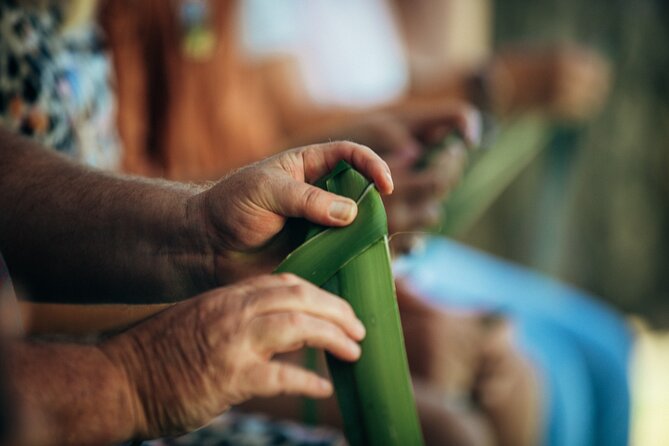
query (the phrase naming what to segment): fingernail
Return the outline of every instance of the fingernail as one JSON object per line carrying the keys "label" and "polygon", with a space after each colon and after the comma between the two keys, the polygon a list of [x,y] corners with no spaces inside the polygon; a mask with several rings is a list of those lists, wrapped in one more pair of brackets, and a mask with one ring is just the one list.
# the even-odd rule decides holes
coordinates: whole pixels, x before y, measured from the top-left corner
{"label": "fingernail", "polygon": [[391,175],[390,172],[386,172],[385,175],[388,182],[390,186],[390,191],[388,192],[392,192],[394,189],[394,183]]}
{"label": "fingernail", "polygon": [[329,381],[324,379],[320,379],[319,382],[319,387],[323,390],[329,392],[327,393],[332,393],[333,390],[332,385]]}
{"label": "fingernail", "polygon": [[360,340],[364,339],[365,335],[366,335],[366,330],[363,324],[360,320],[356,320],[355,333],[357,339]]}
{"label": "fingernail", "polygon": [[336,200],[330,204],[328,211],[331,218],[338,220],[344,221],[348,221],[355,215],[356,207],[354,203],[350,201]]}
{"label": "fingernail", "polygon": [[357,343],[353,341],[349,341],[349,348],[355,355],[357,359],[359,357],[361,353],[361,349],[358,343]]}

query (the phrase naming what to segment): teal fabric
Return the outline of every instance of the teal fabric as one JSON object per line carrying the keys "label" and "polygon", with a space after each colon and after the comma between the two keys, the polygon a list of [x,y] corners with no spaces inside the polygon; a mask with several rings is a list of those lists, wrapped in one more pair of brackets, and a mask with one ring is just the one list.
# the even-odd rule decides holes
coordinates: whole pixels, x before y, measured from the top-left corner
{"label": "teal fabric", "polygon": [[428,239],[424,250],[398,260],[395,265],[396,272],[405,275],[416,289],[434,302],[452,308],[498,312],[507,316],[517,327],[519,345],[534,361],[543,376],[545,392],[545,428],[544,444],[552,446],[622,446],[627,444],[629,435],[630,400],[628,368],[633,341],[631,333],[621,316],[594,297],[584,292],[445,238],[433,237]]}

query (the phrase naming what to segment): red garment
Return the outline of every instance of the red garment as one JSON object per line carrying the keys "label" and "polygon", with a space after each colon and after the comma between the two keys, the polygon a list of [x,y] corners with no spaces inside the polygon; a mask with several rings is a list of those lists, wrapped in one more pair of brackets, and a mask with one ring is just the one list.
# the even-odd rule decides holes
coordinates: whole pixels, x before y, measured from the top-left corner
{"label": "red garment", "polygon": [[276,150],[275,143],[279,138],[279,131],[271,110],[265,104],[260,76],[250,68],[238,49],[236,34],[237,2],[231,1],[209,2],[211,31],[215,34],[215,47],[211,56],[202,61],[190,57],[182,51],[183,34],[177,10],[179,3],[160,0],[115,0],[104,2],[100,12],[100,20],[108,36],[115,68],[118,99],[118,127],[124,147],[123,167],[127,171],[187,180],[217,177],[228,170],[253,162]]}

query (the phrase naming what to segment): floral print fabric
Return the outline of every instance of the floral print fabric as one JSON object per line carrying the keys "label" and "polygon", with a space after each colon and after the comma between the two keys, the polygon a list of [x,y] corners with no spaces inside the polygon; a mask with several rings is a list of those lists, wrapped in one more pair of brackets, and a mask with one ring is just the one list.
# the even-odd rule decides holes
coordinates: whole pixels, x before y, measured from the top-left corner
{"label": "floral print fabric", "polygon": [[197,445],[222,446],[232,445],[239,446],[343,446],[347,444],[342,434],[329,428],[306,426],[291,422],[273,420],[261,415],[245,414],[232,410],[219,417],[204,428],[174,439],[162,439],[144,443],[144,446],[193,446]]}
{"label": "floral print fabric", "polygon": [[115,130],[113,98],[109,81],[110,65],[102,48],[100,35],[92,24],[87,23],[74,27],[63,27],[62,1],[30,8],[11,1],[2,1],[0,5],[0,125],[35,139],[47,146],[57,149],[78,160],[97,167],[112,169],[117,167],[120,153]]}

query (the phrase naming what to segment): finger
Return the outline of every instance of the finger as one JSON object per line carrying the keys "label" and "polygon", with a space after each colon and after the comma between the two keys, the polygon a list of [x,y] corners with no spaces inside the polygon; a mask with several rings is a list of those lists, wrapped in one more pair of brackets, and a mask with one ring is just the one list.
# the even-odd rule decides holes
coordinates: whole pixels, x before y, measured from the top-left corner
{"label": "finger", "polygon": [[409,200],[396,200],[387,207],[388,213],[389,228],[392,233],[411,231],[421,231],[434,226],[440,222],[442,209],[440,201],[430,200],[424,200],[417,204],[410,203]]}
{"label": "finger", "polygon": [[408,230],[424,230],[438,225],[441,220],[441,207],[440,202],[430,201],[426,201],[410,208],[409,214],[405,224],[408,224]]}
{"label": "finger", "polygon": [[316,398],[326,398],[332,395],[333,391],[332,385],[328,380],[297,366],[276,361],[272,361],[256,366],[247,373],[244,386],[249,393],[259,397],[272,397],[282,395],[301,395]]}
{"label": "finger", "polygon": [[307,346],[327,350],[342,360],[351,361],[357,360],[361,354],[360,346],[338,326],[326,320],[298,312],[286,312],[282,313],[274,313],[253,319],[248,326],[253,344],[260,354],[269,358],[278,353],[285,353],[295,351]]}
{"label": "finger", "polygon": [[443,178],[447,192],[457,185],[464,171],[468,158],[466,148],[461,144],[455,144],[448,147],[440,153],[435,156],[433,160],[432,165],[429,169],[440,173]]}
{"label": "finger", "polygon": [[420,143],[411,132],[407,125],[394,118],[383,121],[376,129],[375,136],[375,144],[372,148],[378,153],[381,153],[388,164],[388,158],[391,157],[395,163],[399,163],[404,166],[409,166],[416,162],[422,152],[422,148]]}
{"label": "finger", "polygon": [[435,126],[445,126],[454,128],[460,131],[469,145],[474,147],[479,145],[482,137],[482,119],[480,114],[476,108],[464,103],[451,103],[443,105],[437,106],[432,105],[413,110],[409,116],[408,121],[413,132],[429,129]]}
{"label": "finger", "polygon": [[422,198],[433,197],[442,199],[459,181],[467,161],[467,155],[465,147],[461,144],[456,143],[438,151],[431,159],[427,168],[419,170],[399,168],[393,171],[396,183],[396,192],[393,196],[406,196]]}
{"label": "finger", "polygon": [[[202,294],[198,299],[204,301],[204,307],[206,312],[211,313],[212,317],[225,317],[230,308],[229,304],[233,302],[242,307],[257,299],[257,296],[261,296],[275,292],[275,290],[305,283],[305,281],[294,274],[286,273],[279,274],[264,274],[247,278],[228,286],[216,288]],[[282,292],[280,296],[285,296],[287,292]]]}
{"label": "finger", "polygon": [[363,339],[365,335],[365,329],[362,323],[356,316],[350,304],[343,299],[327,292],[304,280],[298,278],[298,283],[285,286],[262,290],[252,296],[255,314],[259,316],[271,313],[290,312],[302,312],[328,321],[337,325],[354,339],[359,340]]}
{"label": "finger", "polygon": [[251,291],[256,292],[264,289],[303,284],[305,281],[296,275],[291,273],[281,273],[279,274],[264,274],[251,277],[235,283],[234,287],[247,287]]}
{"label": "finger", "polygon": [[407,158],[399,154],[391,153],[387,154],[384,154],[384,159],[389,167],[393,175],[393,181],[395,185],[395,191],[398,189],[399,185],[398,183],[397,172],[408,168],[415,164],[416,160],[410,163],[407,163]]}
{"label": "finger", "polygon": [[309,146],[299,149],[295,153],[301,155],[306,182],[312,183],[332,170],[339,161],[344,160],[353,166],[365,176],[373,181],[379,191],[383,194],[390,194],[393,190],[393,183],[390,171],[386,163],[373,151],[368,147],[350,142],[342,141]]}
{"label": "finger", "polygon": [[441,198],[446,192],[450,183],[449,178],[440,171],[434,169],[430,169],[418,172],[414,171],[405,171],[396,173],[397,181],[397,190],[396,195],[399,197],[411,197],[414,199],[422,199]]}
{"label": "finger", "polygon": [[269,196],[268,209],[280,215],[288,217],[301,217],[315,223],[327,226],[344,226],[350,224],[357,215],[357,205],[353,200],[323,190],[310,184],[298,181],[286,176],[275,179],[271,189],[277,192]]}

